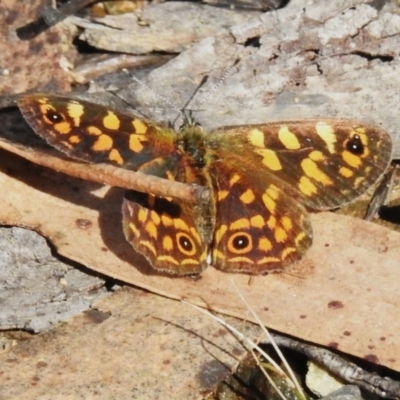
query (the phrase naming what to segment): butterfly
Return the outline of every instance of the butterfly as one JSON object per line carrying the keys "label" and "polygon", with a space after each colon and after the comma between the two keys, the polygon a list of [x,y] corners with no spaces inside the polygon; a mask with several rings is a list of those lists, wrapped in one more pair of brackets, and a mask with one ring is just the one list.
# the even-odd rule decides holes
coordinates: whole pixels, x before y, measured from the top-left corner
{"label": "butterfly", "polygon": [[301,257],[311,245],[313,235],[308,211],[336,208],[355,199],[380,178],[390,163],[392,146],[390,136],[381,129],[349,120],[333,119],[317,119],[223,127],[207,134],[197,124],[188,124],[178,131],[145,118],[131,116],[103,105],[56,95],[39,93],[21,96],[18,104],[23,115],[34,131],[51,145],[72,158],[89,163],[105,163],[172,181],[201,185],[209,189],[212,196],[203,205],[193,205],[167,196],[162,197],[136,190],[128,190],[122,204],[122,224],[126,239],[136,251],[144,255],[155,270],[179,275],[198,274],[210,264],[223,271],[258,274],[281,270]]}

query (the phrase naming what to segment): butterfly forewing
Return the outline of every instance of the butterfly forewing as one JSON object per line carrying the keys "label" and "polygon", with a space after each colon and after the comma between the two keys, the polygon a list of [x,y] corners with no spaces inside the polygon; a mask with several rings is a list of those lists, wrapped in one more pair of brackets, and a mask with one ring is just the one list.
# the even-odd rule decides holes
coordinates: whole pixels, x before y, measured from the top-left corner
{"label": "butterfly forewing", "polygon": [[174,133],[166,128],[144,119],[132,117],[117,111],[113,111],[104,106],[81,100],[75,100],[65,97],[41,94],[23,96],[18,103],[25,118],[38,135],[42,137],[50,144],[73,158],[94,163],[108,163],[135,170],[146,162],[155,158],[172,154],[174,149],[173,142]]}
{"label": "butterfly forewing", "polygon": [[352,201],[372,185],[386,170],[391,158],[391,140],[389,135],[380,129],[345,120],[327,120],[308,120],[289,122],[280,122],[257,125],[225,128],[216,135],[225,143],[229,142],[230,149],[244,147],[248,158],[257,155],[259,168],[263,168],[271,174],[271,180],[284,190],[289,192],[310,209],[331,209]]}

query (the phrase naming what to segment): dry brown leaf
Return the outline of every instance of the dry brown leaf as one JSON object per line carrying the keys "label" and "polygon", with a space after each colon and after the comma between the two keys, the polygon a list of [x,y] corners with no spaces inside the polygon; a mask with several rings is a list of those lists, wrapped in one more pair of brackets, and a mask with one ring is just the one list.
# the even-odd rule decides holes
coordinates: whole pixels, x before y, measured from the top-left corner
{"label": "dry brown leaf", "polygon": [[121,208],[122,190],[102,188],[98,185],[67,177],[50,170],[44,170],[12,155],[3,152],[0,179],[0,186],[8,189],[3,192],[0,214],[0,223],[32,227],[50,239],[62,255],[79,262],[98,272],[172,298],[184,298],[200,305],[205,305],[230,315],[242,317],[247,313],[229,281],[233,280],[267,326],[285,333],[327,346],[400,370],[400,361],[396,355],[400,346],[396,338],[400,323],[397,317],[400,300],[397,280],[400,257],[399,234],[373,224],[352,218],[326,213],[317,214],[312,218],[315,235],[314,244],[304,259],[285,273],[260,277],[224,274],[210,267],[198,280],[165,276],[155,273],[143,258],[134,252],[123,236],[121,225]]}
{"label": "dry brown leaf", "polygon": [[[126,288],[96,304],[100,310],[90,310],[57,327],[51,331],[24,340],[0,355],[0,398],[9,400],[96,399],[198,399],[211,390],[218,382],[226,377],[245,351],[244,347],[225,329],[210,318],[199,313],[186,305],[141,291]],[[227,320],[254,340],[258,334],[258,326]]]}

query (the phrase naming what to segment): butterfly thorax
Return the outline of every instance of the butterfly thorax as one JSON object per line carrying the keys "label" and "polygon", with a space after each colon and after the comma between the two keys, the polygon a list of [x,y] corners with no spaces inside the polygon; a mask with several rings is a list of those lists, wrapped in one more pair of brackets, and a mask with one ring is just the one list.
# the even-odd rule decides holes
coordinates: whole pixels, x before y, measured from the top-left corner
{"label": "butterfly thorax", "polygon": [[203,168],[205,164],[205,160],[204,162],[206,152],[205,139],[205,135],[201,128],[197,126],[191,125],[184,128],[179,134],[177,141],[177,150],[185,154],[190,157],[193,162],[193,166],[199,168]]}

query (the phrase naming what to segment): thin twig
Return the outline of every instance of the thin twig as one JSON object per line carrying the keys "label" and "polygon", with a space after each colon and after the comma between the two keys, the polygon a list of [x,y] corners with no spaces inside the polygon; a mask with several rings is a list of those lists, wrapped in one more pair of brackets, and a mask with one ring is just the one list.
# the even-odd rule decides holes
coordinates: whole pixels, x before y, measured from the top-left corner
{"label": "thin twig", "polygon": [[57,156],[52,155],[52,150],[33,150],[21,145],[17,145],[1,138],[0,141],[0,147],[10,152],[20,156],[36,164],[44,166],[73,177],[109,185],[114,187],[118,187],[135,190],[156,195],[162,197],[167,197],[193,204],[207,204],[210,196],[210,192],[207,188],[194,184],[189,185],[179,182],[172,181],[149,175],[105,164],[89,164],[68,159],[57,153]]}
{"label": "thin twig", "polygon": [[371,373],[364,370],[353,363],[348,361],[329,350],[325,349],[295,340],[279,335],[273,335],[274,340],[277,344],[297,351],[305,355],[337,377],[347,382],[355,384],[362,388],[367,390],[384,398],[396,399],[400,399],[400,382],[391,379],[386,377],[381,377],[375,373]]}

